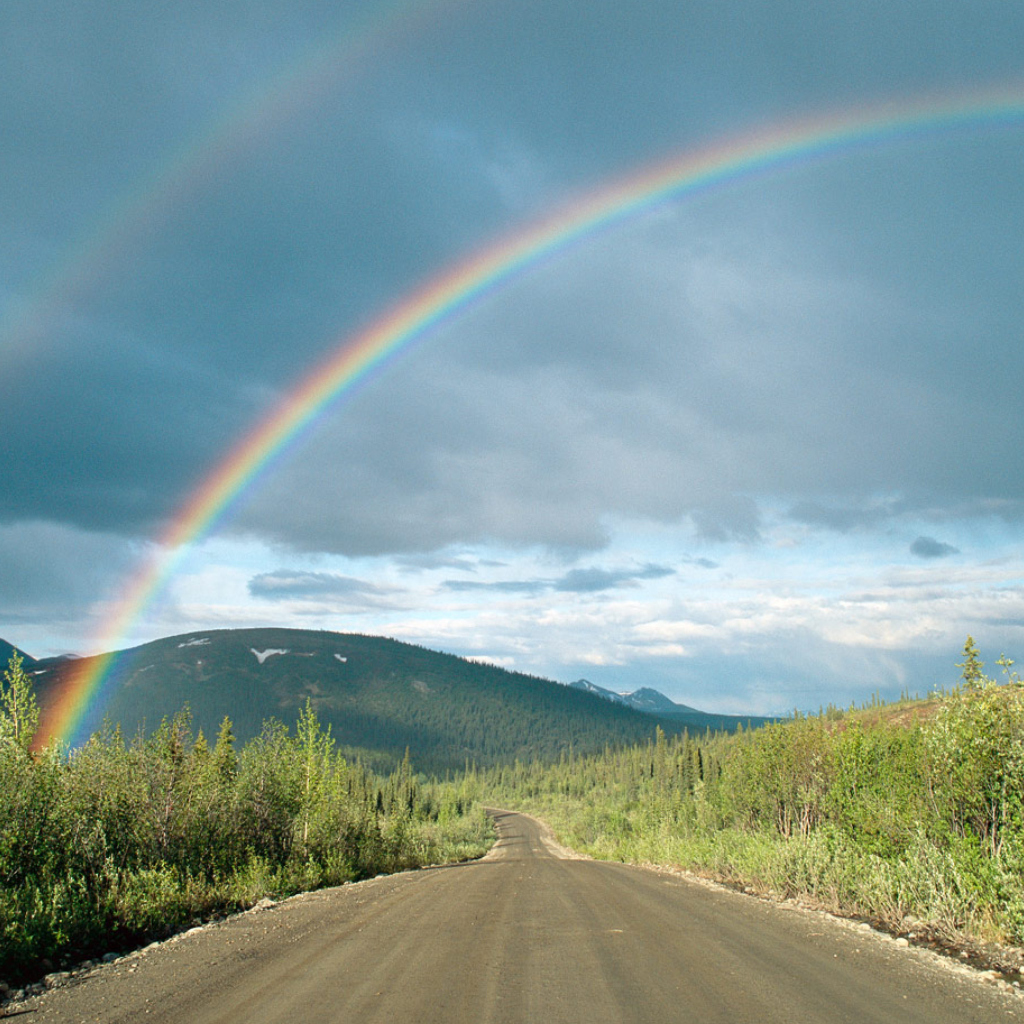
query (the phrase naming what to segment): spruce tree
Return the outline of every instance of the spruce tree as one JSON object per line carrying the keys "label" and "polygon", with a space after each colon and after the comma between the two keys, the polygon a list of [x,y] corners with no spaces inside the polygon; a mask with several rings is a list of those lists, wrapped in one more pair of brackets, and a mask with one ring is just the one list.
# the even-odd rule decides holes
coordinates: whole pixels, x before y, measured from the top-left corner
{"label": "spruce tree", "polygon": [[962,669],[961,677],[967,688],[972,689],[980,687],[985,680],[983,673],[984,664],[980,659],[980,654],[971,635],[967,636],[963,651],[964,661],[956,666]]}

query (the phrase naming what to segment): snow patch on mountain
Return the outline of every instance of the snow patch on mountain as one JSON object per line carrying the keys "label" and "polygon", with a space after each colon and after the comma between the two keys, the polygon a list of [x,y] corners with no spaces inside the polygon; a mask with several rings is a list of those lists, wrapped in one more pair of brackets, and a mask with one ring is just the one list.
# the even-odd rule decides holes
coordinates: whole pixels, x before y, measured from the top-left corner
{"label": "snow patch on mountain", "polygon": [[275,655],[285,655],[289,653],[289,649],[267,649],[262,651],[258,651],[254,648],[250,648],[251,652],[255,655],[260,665],[263,665],[268,658]]}
{"label": "snow patch on mountain", "polygon": [[682,710],[692,711],[688,706],[675,703],[659,691],[648,687],[644,687],[632,692],[615,692],[599,686],[584,678],[568,684],[572,688],[583,690],[600,696],[604,698],[647,713],[670,713]]}

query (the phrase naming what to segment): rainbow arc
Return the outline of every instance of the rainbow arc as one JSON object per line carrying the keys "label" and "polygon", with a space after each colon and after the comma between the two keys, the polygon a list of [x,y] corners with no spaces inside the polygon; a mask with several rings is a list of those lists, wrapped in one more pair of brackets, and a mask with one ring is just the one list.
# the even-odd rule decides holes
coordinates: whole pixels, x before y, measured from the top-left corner
{"label": "rainbow arc", "polygon": [[491,244],[406,296],[363,332],[339,339],[331,356],[315,368],[221,462],[183,506],[156,546],[155,554],[129,583],[116,609],[105,624],[96,646],[112,653],[87,661],[79,671],[69,673],[60,693],[50,705],[39,738],[75,744],[101,711],[119,644],[180,565],[190,547],[211,533],[257,478],[265,474],[304,433],[371,374],[382,372],[400,353],[546,260],[667,202],[680,201],[711,189],[736,185],[758,174],[774,173],[863,148],[894,145],[961,130],[1008,127],[1018,129],[1024,124],[1024,85],[1017,83],[996,90],[906,101],[781,124],[661,161],[582,197],[554,213]]}

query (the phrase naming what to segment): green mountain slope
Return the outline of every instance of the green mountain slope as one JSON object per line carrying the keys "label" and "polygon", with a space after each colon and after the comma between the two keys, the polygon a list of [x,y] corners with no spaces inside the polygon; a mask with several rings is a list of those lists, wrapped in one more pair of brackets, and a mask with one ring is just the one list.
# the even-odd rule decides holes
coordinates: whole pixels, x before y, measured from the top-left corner
{"label": "green mountain slope", "polygon": [[[668,733],[680,732],[684,725],[630,709],[553,682],[380,637],[289,629],[245,629],[195,633],[158,640],[119,654],[102,711],[128,734],[153,728],[188,705],[196,726],[212,737],[225,714],[230,717],[241,742],[258,733],[264,720],[273,716],[291,726],[308,697],[322,722],[341,746],[371,752],[372,763],[384,768],[408,750],[416,767],[436,772],[463,767],[467,759],[482,766],[538,758],[557,758],[563,750],[596,751],[609,744],[641,742],[652,736],[658,724]],[[45,706],[53,697],[68,663],[43,660],[37,666],[46,672],[36,677],[40,701]]]}

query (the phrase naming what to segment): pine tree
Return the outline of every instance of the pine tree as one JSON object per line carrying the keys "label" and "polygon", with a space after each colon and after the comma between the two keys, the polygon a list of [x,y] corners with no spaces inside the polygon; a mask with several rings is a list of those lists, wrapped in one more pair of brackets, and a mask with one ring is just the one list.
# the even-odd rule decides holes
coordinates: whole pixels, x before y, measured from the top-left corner
{"label": "pine tree", "polygon": [[961,677],[967,688],[972,689],[980,687],[986,681],[983,672],[984,664],[980,659],[980,655],[972,636],[968,635],[964,646],[963,655],[965,660],[956,666],[962,669]]}
{"label": "pine tree", "polygon": [[217,770],[223,780],[228,780],[235,775],[237,768],[237,757],[234,746],[235,742],[232,723],[228,716],[224,716],[220,726],[213,753],[213,760]]}

